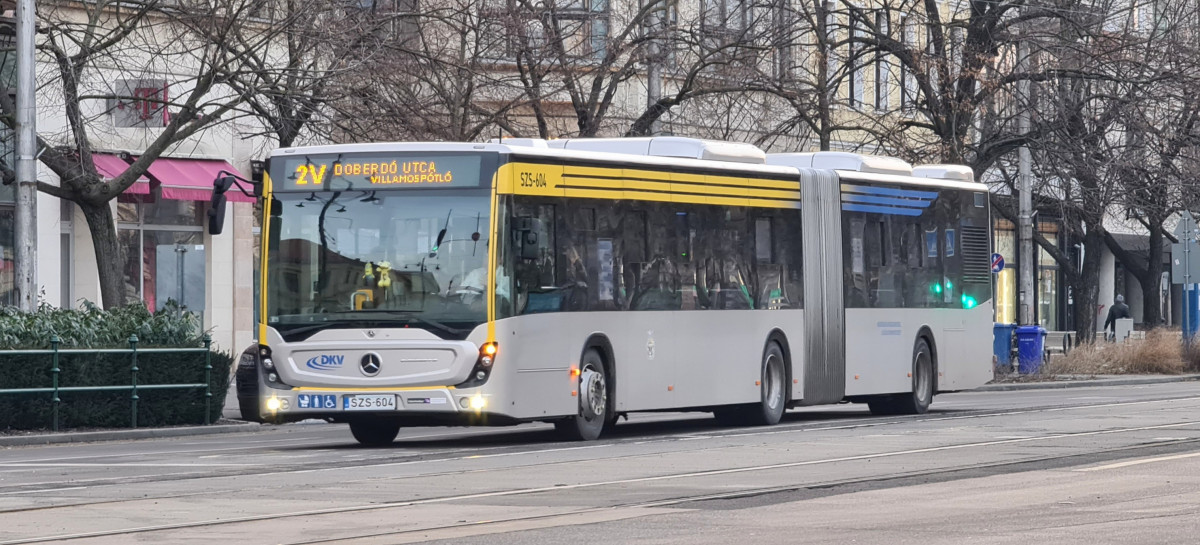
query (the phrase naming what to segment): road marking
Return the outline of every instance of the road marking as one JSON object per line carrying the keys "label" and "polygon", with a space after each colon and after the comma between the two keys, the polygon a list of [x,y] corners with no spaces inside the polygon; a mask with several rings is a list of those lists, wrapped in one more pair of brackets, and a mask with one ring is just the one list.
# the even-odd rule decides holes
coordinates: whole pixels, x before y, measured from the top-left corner
{"label": "road marking", "polygon": [[1100,466],[1073,470],[1077,472],[1090,472],[1116,469],[1133,466],[1152,463],[1176,460],[1196,457],[1200,456],[1200,452],[1194,453],[1166,456],[1127,461]]}
{"label": "road marking", "polygon": [[0,545],[14,545],[121,535],[131,533],[140,533],[269,520],[371,511],[403,507],[502,497],[619,485],[734,474],[850,461],[854,461],[947,451],[978,447],[1114,434],[1199,425],[1200,421],[1190,421],[1179,423],[1139,427],[1059,434],[1021,439],[998,440],[823,459],[716,470],[699,471],[667,475],[506,490],[415,500],[401,501],[228,518],[110,530],[19,539],[0,542]]}
{"label": "road marking", "polygon": [[91,463],[57,463],[21,462],[13,462],[9,463],[0,463],[0,467],[17,468],[60,467],[182,467],[197,468],[220,467],[249,467],[260,466],[268,464],[235,464],[213,463],[154,463],[144,462],[110,463],[101,462]]}
{"label": "road marking", "polygon": [[1060,412],[1100,408],[1107,408],[1187,401],[1199,401],[1200,397],[1189,397],[1154,400],[1125,402],[1117,402],[1102,404],[1015,410],[951,416],[937,416],[913,419],[895,420],[882,420],[833,426],[814,427],[802,428],[803,424],[788,427],[778,426],[774,430],[766,431],[754,431],[742,433],[721,434],[717,431],[710,434],[714,436],[724,438],[748,437],[812,431],[820,431],[863,428],[911,422],[919,423],[955,420],[966,420],[1054,412]]}
{"label": "road marking", "polygon": [[[584,448],[603,448],[613,446],[655,444],[687,437],[707,436],[716,439],[763,436],[804,432],[863,429],[905,423],[933,423],[950,420],[967,420],[1048,412],[1061,412],[1095,408],[1105,408],[1193,401],[1200,401],[1199,396],[1123,402],[1094,405],[1024,409],[978,414],[939,416],[903,420],[883,419],[868,421],[854,421],[838,425],[814,426],[808,422],[781,425],[772,430],[759,430],[740,433],[728,433],[724,430],[709,432],[694,431],[656,436],[650,439],[604,443],[593,446],[527,450],[481,455],[485,457],[531,455]],[[170,455],[185,452],[212,452],[257,449],[261,452],[287,452],[274,449],[248,446],[186,451],[92,455],[10,462],[13,468],[2,471],[20,471],[20,464],[71,460],[156,455]],[[299,474],[381,467],[439,463],[463,460],[467,457],[450,457],[354,466],[272,471],[249,474],[254,477],[287,474]],[[504,446],[437,449],[423,453],[431,456],[448,455],[464,452],[478,453],[482,451],[509,448]],[[408,437],[400,440],[422,437],[445,437],[490,435],[510,432],[505,430],[489,431],[470,430]],[[82,480],[72,479],[70,483],[86,483],[100,485],[122,481],[116,477]],[[153,477],[157,479],[179,476],[195,476],[193,472],[183,473],[141,474],[136,477]],[[1002,444],[1011,440],[1034,440],[1038,437],[999,437],[993,444]],[[322,432],[319,436],[302,438],[286,438],[290,440],[302,439],[317,441],[329,440]],[[665,417],[638,421],[644,423],[672,421]],[[50,485],[60,481],[35,482],[21,485]],[[213,478],[226,478],[239,476],[220,474]],[[154,464],[127,463],[131,466],[150,466]],[[522,428],[527,431],[534,431],[529,428]],[[264,467],[261,463],[255,467]]]}
{"label": "road marking", "polygon": [[80,490],[88,488],[87,486],[78,486],[76,487],[45,489],[40,489],[0,493],[0,495],[11,495],[28,494],[46,492],[58,492],[74,490]]}

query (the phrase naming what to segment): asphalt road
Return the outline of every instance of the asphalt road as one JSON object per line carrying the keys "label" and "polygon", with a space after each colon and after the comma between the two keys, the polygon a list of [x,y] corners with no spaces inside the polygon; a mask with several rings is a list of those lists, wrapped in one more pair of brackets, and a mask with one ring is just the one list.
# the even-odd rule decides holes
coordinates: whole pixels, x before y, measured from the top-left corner
{"label": "asphalt road", "polygon": [[550,427],[409,429],[389,449],[358,448],[344,426],[321,424],[270,427],[254,433],[93,444],[0,449],[0,545],[22,543],[400,543],[443,540],[452,544],[481,543],[957,543],[1192,543],[1200,533],[1200,383],[1171,383],[1135,386],[939,395],[930,414],[917,417],[874,417],[855,404],[789,411],[783,424],[768,428],[721,428],[705,413],[636,415],[603,440],[592,443],[558,443]]}

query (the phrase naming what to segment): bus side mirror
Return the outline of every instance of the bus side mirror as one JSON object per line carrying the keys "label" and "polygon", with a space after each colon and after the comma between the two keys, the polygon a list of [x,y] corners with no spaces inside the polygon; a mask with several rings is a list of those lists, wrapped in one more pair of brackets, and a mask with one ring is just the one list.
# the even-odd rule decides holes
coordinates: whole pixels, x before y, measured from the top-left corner
{"label": "bus side mirror", "polygon": [[227,201],[225,194],[232,186],[235,179],[231,176],[220,176],[214,180],[214,184],[211,205],[207,212],[208,218],[208,231],[210,235],[218,235],[222,233],[226,215]]}
{"label": "bus side mirror", "polygon": [[540,221],[533,218],[523,217],[518,220],[517,238],[518,252],[519,257],[524,260],[536,260],[539,256],[541,247],[539,233]]}
{"label": "bus side mirror", "polygon": [[222,233],[225,220],[227,204],[227,199],[224,193],[214,193],[210,207],[207,212],[208,218],[208,233],[211,235],[219,235]]}

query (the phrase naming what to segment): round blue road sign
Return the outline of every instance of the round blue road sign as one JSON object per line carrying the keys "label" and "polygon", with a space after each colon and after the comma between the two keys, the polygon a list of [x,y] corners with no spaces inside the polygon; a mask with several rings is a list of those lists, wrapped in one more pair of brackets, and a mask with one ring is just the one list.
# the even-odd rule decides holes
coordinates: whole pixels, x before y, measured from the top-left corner
{"label": "round blue road sign", "polygon": [[1005,263],[1004,259],[1002,255],[998,253],[994,253],[991,257],[991,273],[998,273],[1005,268]]}

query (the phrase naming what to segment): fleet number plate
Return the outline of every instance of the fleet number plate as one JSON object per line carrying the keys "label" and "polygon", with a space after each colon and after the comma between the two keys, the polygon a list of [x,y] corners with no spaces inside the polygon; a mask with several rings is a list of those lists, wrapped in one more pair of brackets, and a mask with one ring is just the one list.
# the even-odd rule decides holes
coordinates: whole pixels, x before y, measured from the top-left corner
{"label": "fleet number plate", "polygon": [[386,395],[343,395],[343,410],[348,411],[360,410],[367,411],[397,410],[397,397],[393,394]]}

